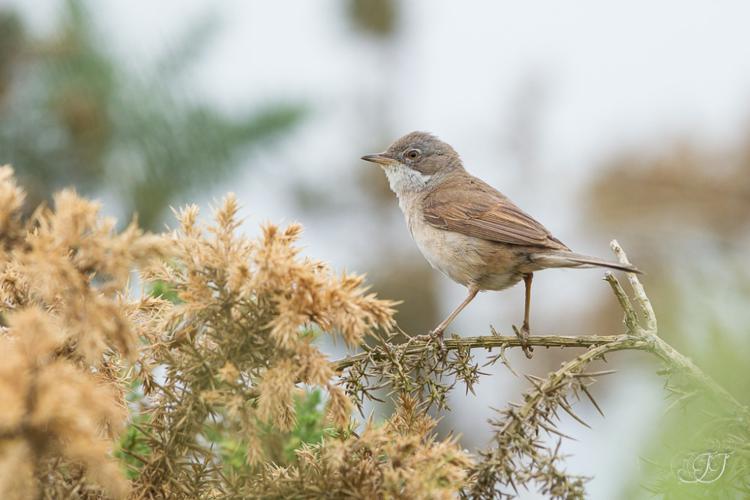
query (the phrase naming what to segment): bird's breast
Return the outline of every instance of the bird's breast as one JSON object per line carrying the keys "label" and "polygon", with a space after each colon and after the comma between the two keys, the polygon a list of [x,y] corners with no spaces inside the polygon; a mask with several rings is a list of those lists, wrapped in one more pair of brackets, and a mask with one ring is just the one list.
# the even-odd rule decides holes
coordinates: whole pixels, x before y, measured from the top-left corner
{"label": "bird's breast", "polygon": [[454,232],[439,229],[425,222],[418,207],[407,203],[404,212],[408,227],[421,253],[432,266],[456,282],[465,286],[475,285],[486,290],[501,290],[518,282],[522,277],[519,275],[516,254],[506,246]]}

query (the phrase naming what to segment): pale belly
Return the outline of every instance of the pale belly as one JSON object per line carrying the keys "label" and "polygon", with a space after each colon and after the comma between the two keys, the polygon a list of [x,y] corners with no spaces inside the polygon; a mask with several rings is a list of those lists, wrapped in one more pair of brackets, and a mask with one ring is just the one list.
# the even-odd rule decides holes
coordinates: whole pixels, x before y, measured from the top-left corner
{"label": "pale belly", "polygon": [[431,265],[454,281],[467,287],[474,285],[483,290],[502,290],[515,284],[523,278],[523,265],[525,261],[512,247],[491,242],[436,228],[421,220],[411,220],[407,219],[407,223],[414,239],[422,254]]}

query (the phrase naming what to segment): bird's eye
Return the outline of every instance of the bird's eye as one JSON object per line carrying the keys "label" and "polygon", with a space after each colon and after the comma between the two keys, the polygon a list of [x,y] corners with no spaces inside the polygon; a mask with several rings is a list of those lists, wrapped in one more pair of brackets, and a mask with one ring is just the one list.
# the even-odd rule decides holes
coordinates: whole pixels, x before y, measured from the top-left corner
{"label": "bird's eye", "polygon": [[405,158],[412,160],[418,159],[421,154],[420,150],[416,149],[408,149],[404,154]]}

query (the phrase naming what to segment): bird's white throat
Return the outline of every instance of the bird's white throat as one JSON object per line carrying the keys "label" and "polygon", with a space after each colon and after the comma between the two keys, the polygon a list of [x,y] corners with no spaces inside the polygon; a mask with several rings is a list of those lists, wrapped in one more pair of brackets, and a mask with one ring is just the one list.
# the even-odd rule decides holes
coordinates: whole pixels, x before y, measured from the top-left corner
{"label": "bird's white throat", "polygon": [[392,191],[400,196],[406,193],[413,192],[417,192],[422,190],[433,176],[423,174],[406,166],[399,164],[394,165],[388,165],[384,167],[384,170],[389,182]]}

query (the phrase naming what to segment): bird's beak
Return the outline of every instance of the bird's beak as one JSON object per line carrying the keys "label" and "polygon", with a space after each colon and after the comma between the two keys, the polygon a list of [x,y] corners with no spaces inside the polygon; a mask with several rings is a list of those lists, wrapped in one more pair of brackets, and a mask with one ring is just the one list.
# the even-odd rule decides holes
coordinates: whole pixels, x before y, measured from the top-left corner
{"label": "bird's beak", "polygon": [[360,159],[370,162],[376,163],[382,165],[387,165],[393,163],[395,160],[386,154],[384,153],[379,153],[377,154],[365,155]]}

